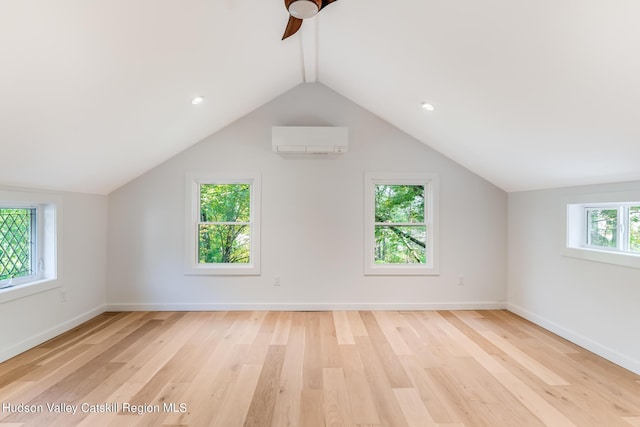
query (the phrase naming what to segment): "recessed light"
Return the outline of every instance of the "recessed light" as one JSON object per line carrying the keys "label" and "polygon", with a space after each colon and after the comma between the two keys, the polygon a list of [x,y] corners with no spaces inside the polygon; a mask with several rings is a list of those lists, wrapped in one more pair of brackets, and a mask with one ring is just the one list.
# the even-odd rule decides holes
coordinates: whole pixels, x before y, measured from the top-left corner
{"label": "recessed light", "polygon": [[197,105],[203,102],[204,100],[204,98],[199,96],[192,98],[192,103],[193,105]]}
{"label": "recessed light", "polygon": [[432,104],[425,102],[424,101],[421,105],[423,109],[429,111],[433,111],[435,108]]}

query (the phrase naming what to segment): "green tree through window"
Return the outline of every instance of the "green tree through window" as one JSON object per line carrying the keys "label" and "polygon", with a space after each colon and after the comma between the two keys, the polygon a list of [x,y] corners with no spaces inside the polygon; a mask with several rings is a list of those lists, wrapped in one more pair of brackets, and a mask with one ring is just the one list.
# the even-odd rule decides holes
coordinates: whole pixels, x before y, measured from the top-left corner
{"label": "green tree through window", "polygon": [[640,253],[640,206],[635,206],[630,208],[629,215],[630,242],[630,252]]}
{"label": "green tree through window", "polygon": [[584,209],[586,216],[585,242],[586,246],[604,250],[624,252],[636,254],[640,253],[640,206],[634,203],[621,203],[619,204],[609,204],[599,207],[592,207],[586,206]]}
{"label": "green tree through window", "polygon": [[587,209],[588,223],[588,244],[594,246],[615,248],[617,246],[618,224],[618,209]]}
{"label": "green tree through window", "polygon": [[33,236],[35,221],[35,209],[27,208],[0,208],[0,280],[28,276],[32,274],[33,242]]}
{"label": "green tree through window", "polygon": [[375,237],[375,264],[423,264],[427,262],[426,241],[425,202],[425,187],[421,185],[398,185],[376,184],[375,189],[375,223],[374,227]]}
{"label": "green tree through window", "polygon": [[199,240],[198,245],[198,263],[236,263],[245,264],[250,262],[251,252],[251,184],[200,184],[199,190],[200,220],[198,227]]}

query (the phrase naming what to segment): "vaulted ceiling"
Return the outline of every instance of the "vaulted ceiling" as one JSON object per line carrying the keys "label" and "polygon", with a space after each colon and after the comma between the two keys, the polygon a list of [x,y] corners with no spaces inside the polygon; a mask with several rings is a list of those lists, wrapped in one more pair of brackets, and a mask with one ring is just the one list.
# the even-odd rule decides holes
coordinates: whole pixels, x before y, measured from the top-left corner
{"label": "vaulted ceiling", "polygon": [[[0,0],[0,185],[28,186],[106,194],[284,92],[305,81],[322,83],[507,191],[512,191],[640,179],[640,3],[634,0],[545,0],[539,1],[405,0],[401,2],[374,0],[340,0],[325,8],[316,18],[305,21],[301,33],[281,42],[288,16],[282,0],[94,0]],[[429,113],[419,106],[426,100],[436,108]],[[195,107],[190,101],[198,94],[206,100]]]}

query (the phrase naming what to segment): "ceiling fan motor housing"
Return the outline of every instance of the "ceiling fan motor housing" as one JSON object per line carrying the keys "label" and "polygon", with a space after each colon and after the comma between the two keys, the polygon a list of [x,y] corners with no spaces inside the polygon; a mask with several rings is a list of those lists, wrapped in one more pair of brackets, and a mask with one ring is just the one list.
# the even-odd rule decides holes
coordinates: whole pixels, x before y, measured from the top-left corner
{"label": "ceiling fan motor housing", "polygon": [[320,9],[322,5],[322,0],[294,0],[288,2],[287,8],[292,17],[303,19],[310,18],[316,15]]}

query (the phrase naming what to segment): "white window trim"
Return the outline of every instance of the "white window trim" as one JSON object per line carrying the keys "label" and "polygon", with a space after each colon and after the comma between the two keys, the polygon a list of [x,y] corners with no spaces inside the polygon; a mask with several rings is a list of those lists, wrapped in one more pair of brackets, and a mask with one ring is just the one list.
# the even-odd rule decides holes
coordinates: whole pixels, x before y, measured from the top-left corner
{"label": "white window trim", "polygon": [[587,227],[585,210],[591,208],[606,208],[626,206],[636,206],[640,203],[636,202],[603,202],[601,203],[583,203],[567,204],[566,241],[566,246],[563,251],[563,255],[569,257],[635,268],[640,268],[640,254],[619,251],[618,249],[609,249],[592,246],[587,245],[586,235]]}
{"label": "white window trim", "polygon": [[[261,262],[260,249],[260,240],[261,232],[260,228],[261,192],[261,177],[259,173],[208,173],[187,173],[185,181],[185,193],[186,197],[185,204],[186,209],[185,216],[185,274],[190,275],[260,275]],[[227,184],[251,184],[251,254],[250,263],[244,264],[201,264],[197,262],[198,244],[199,193],[199,185],[208,183]]]}
{"label": "white window trim", "polygon": [[[439,204],[439,175],[429,173],[385,173],[369,172],[364,175],[364,213],[365,217],[364,224],[364,275],[439,275],[439,252],[438,248],[439,234],[438,208]],[[427,264],[405,264],[401,265],[379,264],[374,264],[375,244],[374,232],[375,228],[375,184],[420,185],[425,185],[425,194],[427,233]]]}
{"label": "white window trim", "polygon": [[0,289],[0,304],[60,287],[60,282],[62,251],[61,235],[62,223],[62,203],[59,197],[44,193],[21,192],[5,190],[0,190],[0,205],[7,207],[37,208],[37,224],[38,230],[36,256],[36,274],[30,276],[14,279],[10,282],[6,280],[2,281],[2,285],[11,285]]}

